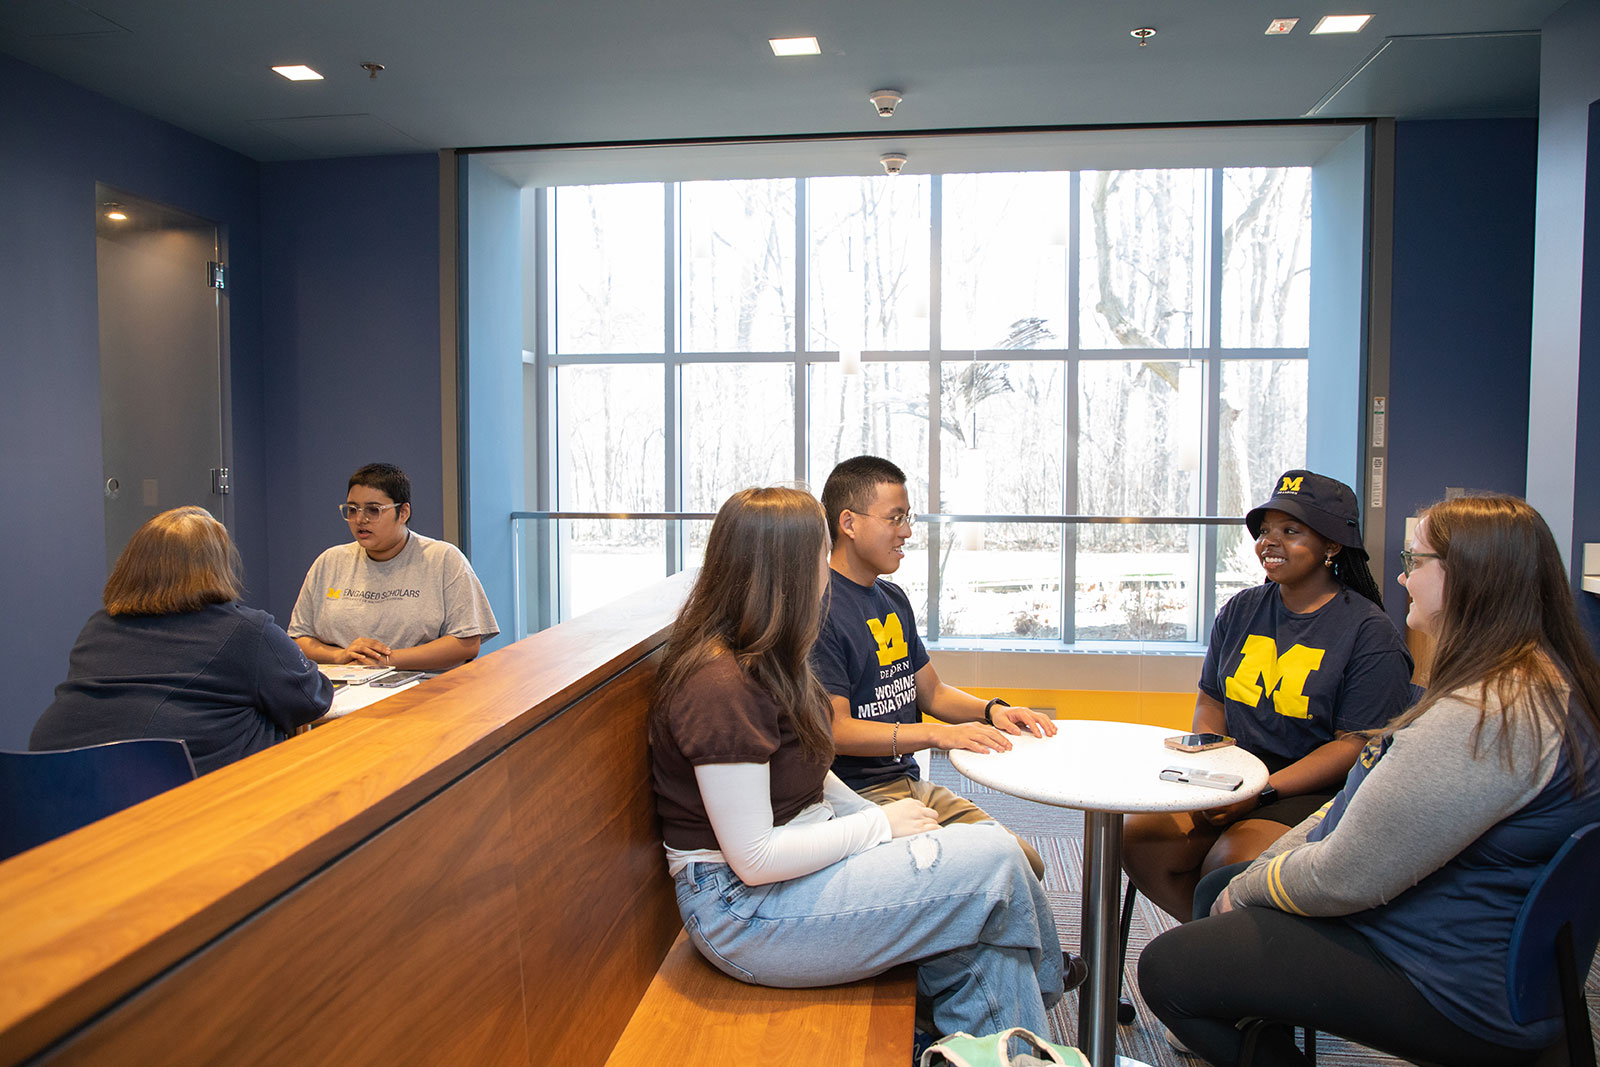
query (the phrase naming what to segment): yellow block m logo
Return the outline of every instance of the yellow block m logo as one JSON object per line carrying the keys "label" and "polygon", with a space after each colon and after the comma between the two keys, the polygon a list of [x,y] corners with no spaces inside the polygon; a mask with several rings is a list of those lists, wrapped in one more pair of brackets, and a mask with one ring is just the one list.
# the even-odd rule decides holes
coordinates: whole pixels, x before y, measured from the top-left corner
{"label": "yellow block m logo", "polygon": [[1303,481],[1303,477],[1293,477],[1283,476],[1278,492],[1282,493],[1297,492],[1301,491]]}
{"label": "yellow block m logo", "polygon": [[1273,639],[1251,634],[1244,641],[1239,665],[1225,683],[1225,697],[1253,707],[1257,707],[1263,695],[1270,694],[1277,714],[1292,718],[1309,719],[1309,699],[1304,694],[1304,688],[1311,672],[1319,668],[1325,651],[1296,644],[1279,656]]}
{"label": "yellow block m logo", "polygon": [[905,642],[902,625],[896,613],[892,612],[882,621],[870,618],[866,620],[870,631],[877,646],[877,654],[879,665],[883,667],[909,656],[909,650]]}

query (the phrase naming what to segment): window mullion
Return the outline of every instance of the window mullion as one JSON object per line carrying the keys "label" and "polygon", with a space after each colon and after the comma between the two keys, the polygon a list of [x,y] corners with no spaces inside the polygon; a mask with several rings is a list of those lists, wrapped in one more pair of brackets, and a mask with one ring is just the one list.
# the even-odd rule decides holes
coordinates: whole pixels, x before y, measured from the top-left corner
{"label": "window mullion", "polygon": [[[1067,328],[1066,379],[1063,390],[1065,439],[1062,469],[1062,499],[1065,514],[1078,514],[1078,471],[1080,331],[1079,304],[1081,231],[1080,222],[1080,172],[1074,171],[1070,174],[1068,240],[1066,271]],[[1061,594],[1061,643],[1070,646],[1076,642],[1076,602],[1077,524],[1067,524],[1062,527]]]}
{"label": "window mullion", "polygon": [[[1209,222],[1207,230],[1209,238],[1205,373],[1205,409],[1202,419],[1204,438],[1204,471],[1202,513],[1207,516],[1218,515],[1222,442],[1221,431],[1221,343],[1223,271],[1224,185],[1222,169],[1210,170]],[[1196,621],[1195,640],[1204,642],[1217,609],[1216,575],[1220,537],[1216,527],[1208,525],[1202,531],[1199,617]]]}
{"label": "window mullion", "polygon": [[[930,175],[929,230],[929,335],[928,372],[929,391],[928,412],[928,501],[922,505],[943,513],[941,465],[942,392],[941,388],[942,348],[942,175]],[[939,568],[942,529],[939,523],[931,523],[927,531],[927,577],[928,599],[924,625],[930,639],[937,640],[940,634],[940,606],[942,578]]]}
{"label": "window mullion", "polygon": [[811,489],[819,496],[821,492],[820,475],[813,475],[809,470],[809,319],[809,305],[807,283],[809,276],[810,246],[808,201],[808,180],[798,177],[794,181],[795,242],[794,311],[793,316],[794,466],[796,481],[812,481]]}
{"label": "window mullion", "polygon": [[[664,266],[663,307],[663,442],[664,511],[683,511],[683,439],[681,413],[681,369],[677,356],[681,307],[681,251],[679,244],[681,198],[679,183],[663,183]],[[674,574],[683,568],[684,551],[682,523],[664,523],[665,573]]]}

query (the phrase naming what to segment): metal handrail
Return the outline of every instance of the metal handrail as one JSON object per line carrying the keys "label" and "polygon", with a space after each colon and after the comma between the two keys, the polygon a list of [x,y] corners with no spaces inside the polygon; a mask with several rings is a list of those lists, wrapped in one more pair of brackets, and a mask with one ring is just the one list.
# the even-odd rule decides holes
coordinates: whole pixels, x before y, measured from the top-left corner
{"label": "metal handrail", "polygon": [[[1097,524],[1234,526],[1243,524],[1244,516],[1107,516],[1085,515],[1038,515],[917,513],[917,521],[942,524],[963,523]],[[598,512],[576,511],[515,511],[509,514],[511,519],[600,520],[714,520],[716,512]]]}

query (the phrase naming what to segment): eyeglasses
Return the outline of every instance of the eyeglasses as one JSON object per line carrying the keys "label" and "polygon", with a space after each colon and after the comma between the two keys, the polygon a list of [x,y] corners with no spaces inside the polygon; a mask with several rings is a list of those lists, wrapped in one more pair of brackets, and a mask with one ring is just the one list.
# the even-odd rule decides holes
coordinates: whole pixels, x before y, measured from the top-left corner
{"label": "eyeglasses", "polygon": [[384,505],[372,504],[359,505],[348,503],[338,505],[339,514],[349,522],[360,516],[370,522],[377,521],[382,515],[385,510],[396,508],[403,505],[393,503]]}
{"label": "eyeglasses", "polygon": [[1439,554],[1414,552],[1410,550],[1402,550],[1400,553],[1404,575],[1410,576],[1422,560],[1433,559],[1439,560],[1443,558]]}
{"label": "eyeglasses", "polygon": [[911,530],[918,519],[917,514],[908,512],[896,512],[888,516],[879,516],[868,513],[863,512],[855,514],[861,514],[887,523],[893,527]]}

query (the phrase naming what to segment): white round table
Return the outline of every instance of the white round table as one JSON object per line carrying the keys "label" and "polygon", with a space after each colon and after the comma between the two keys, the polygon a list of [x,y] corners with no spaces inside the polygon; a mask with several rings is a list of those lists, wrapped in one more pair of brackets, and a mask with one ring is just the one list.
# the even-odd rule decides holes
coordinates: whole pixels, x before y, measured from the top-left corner
{"label": "white round table", "polygon": [[[1028,800],[1085,811],[1081,936],[1081,950],[1090,970],[1080,1000],[1079,1047],[1095,1067],[1115,1065],[1116,1016],[1122,961],[1119,921],[1120,860],[1124,814],[1131,812],[1187,812],[1224,806],[1255,795],[1266,785],[1268,770],[1258,758],[1234,746],[1191,754],[1166,748],[1162,741],[1178,731],[1158,726],[1083,720],[1059,720],[1055,737],[1041,739],[1026,735],[1013,739],[1013,749],[1000,753],[949,752],[952,763],[961,774],[979,784]],[[1228,791],[1162,780],[1159,773],[1170,766],[1236,774],[1244,780],[1238,790]]]}

